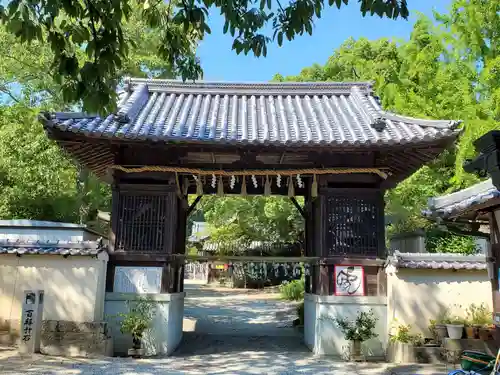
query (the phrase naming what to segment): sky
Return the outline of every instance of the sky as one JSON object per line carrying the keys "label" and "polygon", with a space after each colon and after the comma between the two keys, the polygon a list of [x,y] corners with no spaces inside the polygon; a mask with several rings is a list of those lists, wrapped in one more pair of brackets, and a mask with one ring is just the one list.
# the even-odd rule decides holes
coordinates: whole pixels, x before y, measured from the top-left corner
{"label": "sky", "polygon": [[267,57],[256,58],[251,53],[238,55],[231,49],[233,40],[230,35],[224,35],[222,31],[225,20],[216,12],[211,12],[209,22],[212,32],[200,44],[198,51],[204,73],[203,79],[209,81],[233,81],[256,82],[269,81],[277,72],[285,76],[298,74],[302,69],[315,63],[324,64],[335,49],[350,37],[357,39],[363,37],[370,39],[376,39],[384,37],[400,39],[408,39],[417,16],[417,11],[431,17],[434,9],[442,13],[448,10],[451,0],[408,0],[411,15],[408,20],[398,19],[399,20],[382,19],[377,16],[368,16],[364,17],[360,14],[358,1],[351,0],[351,4],[339,10],[335,7],[325,9],[323,17],[316,22],[312,36],[307,35],[299,36],[290,42],[285,40],[282,47],[278,47],[276,43],[269,45]]}

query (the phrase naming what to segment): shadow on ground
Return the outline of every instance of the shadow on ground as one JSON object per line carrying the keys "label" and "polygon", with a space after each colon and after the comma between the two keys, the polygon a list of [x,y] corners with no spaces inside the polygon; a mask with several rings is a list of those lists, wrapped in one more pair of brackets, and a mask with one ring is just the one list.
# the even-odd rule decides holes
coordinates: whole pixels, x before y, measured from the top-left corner
{"label": "shadow on ground", "polygon": [[200,355],[184,356],[175,355],[168,358],[155,358],[136,360],[125,358],[93,359],[72,359],[37,355],[28,357],[21,357],[15,351],[10,350],[1,352],[0,359],[0,374],[5,375],[24,375],[28,374],[45,375],[81,375],[148,375],[161,374],[165,375],[180,374],[194,375],[203,374],[211,375],[220,374],[239,374],[243,375],[258,374],[280,374],[355,375],[416,375],[440,375],[447,374],[451,369],[444,366],[418,365],[392,366],[381,363],[350,363],[338,362],[328,358],[318,358],[311,355],[307,356],[303,353],[283,352],[278,351],[272,352],[253,350],[243,352],[223,353],[208,353]]}

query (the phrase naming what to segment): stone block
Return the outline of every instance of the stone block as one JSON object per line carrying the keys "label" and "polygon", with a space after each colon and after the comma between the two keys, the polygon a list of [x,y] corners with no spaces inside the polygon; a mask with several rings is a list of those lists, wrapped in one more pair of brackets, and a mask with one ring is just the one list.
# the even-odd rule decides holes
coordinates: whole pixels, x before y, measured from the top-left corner
{"label": "stone block", "polygon": [[484,341],[479,339],[456,339],[444,338],[443,343],[443,348],[448,351],[453,351],[474,350],[481,351],[496,357],[496,350],[492,350],[493,346],[493,340]]}
{"label": "stone block", "polygon": [[44,321],[42,325],[41,346],[41,351],[43,354],[76,357],[106,356],[112,354],[111,339],[108,333],[106,322],[81,322],[59,321]]}
{"label": "stone block", "polygon": [[48,320],[44,320],[42,323],[42,331],[53,332],[59,332],[88,333],[97,333],[106,334],[107,324],[106,322],[76,322],[70,321]]}
{"label": "stone block", "polygon": [[415,356],[418,363],[427,363],[436,364],[443,363],[444,359],[443,354],[443,350],[441,347],[424,346],[420,347],[414,347],[415,352]]}
{"label": "stone block", "polygon": [[415,350],[415,345],[411,344],[399,342],[389,342],[387,349],[387,358],[389,362],[394,363],[406,364],[407,363],[417,363],[416,357]]}
{"label": "stone block", "polygon": [[20,332],[20,319],[2,319],[0,322],[0,345],[7,346],[17,346],[19,342]]}

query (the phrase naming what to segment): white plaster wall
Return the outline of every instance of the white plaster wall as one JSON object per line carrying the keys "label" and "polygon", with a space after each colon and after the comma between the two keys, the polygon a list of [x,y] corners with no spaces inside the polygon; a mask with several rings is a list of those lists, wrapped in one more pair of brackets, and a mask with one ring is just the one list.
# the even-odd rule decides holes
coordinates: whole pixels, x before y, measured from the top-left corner
{"label": "white plaster wall", "polygon": [[121,334],[119,324],[120,318],[116,314],[128,312],[127,301],[132,302],[140,297],[150,300],[155,304],[155,315],[153,319],[151,328],[146,332],[143,338],[143,344],[146,351],[146,355],[169,355],[176,349],[182,338],[184,307],[184,293],[164,294],[141,294],[141,295],[129,293],[106,293],[105,304],[105,319],[112,331],[113,344],[115,355],[124,355],[132,346],[132,339],[130,334]]}
{"label": "white plaster wall", "polygon": [[101,321],[103,312],[105,279],[108,258],[106,253],[100,253],[98,259],[86,256],[70,256],[66,258],[58,255],[26,255],[19,257],[12,255],[0,255],[0,319],[9,320],[21,320],[21,301],[25,290],[41,289],[45,291],[43,320],[61,320],[83,322]]}
{"label": "white plaster wall", "polygon": [[306,345],[311,351],[315,352],[316,334],[316,302],[315,295],[310,294],[306,294],[304,300],[304,341]]}
{"label": "white plaster wall", "polygon": [[375,316],[379,317],[375,330],[378,336],[363,343],[363,351],[366,356],[381,358],[385,357],[385,351],[387,344],[387,302],[386,297],[354,297],[332,296],[318,296],[310,294],[306,294],[305,299],[305,319],[304,336],[306,344],[316,355],[327,355],[342,356],[349,344],[344,338],[343,334],[336,326],[332,319],[336,317],[346,317],[350,319],[354,319],[360,311],[368,311],[373,308]]}
{"label": "white plaster wall", "polygon": [[459,315],[465,316],[465,309],[472,303],[479,304],[484,303],[491,308],[492,304],[492,293],[491,284],[486,270],[479,271],[414,269],[399,268],[397,273],[389,274],[387,278],[388,286],[388,324],[390,329],[394,329],[398,324],[410,324],[415,332],[419,332],[429,337],[428,327],[430,319],[434,319],[446,308]]}

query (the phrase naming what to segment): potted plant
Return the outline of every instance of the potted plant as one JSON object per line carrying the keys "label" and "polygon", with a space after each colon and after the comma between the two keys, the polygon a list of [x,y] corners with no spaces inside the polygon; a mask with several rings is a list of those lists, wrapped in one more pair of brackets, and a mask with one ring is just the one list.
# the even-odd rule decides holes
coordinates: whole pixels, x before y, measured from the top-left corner
{"label": "potted plant", "polygon": [[468,318],[464,320],[464,322],[466,337],[468,339],[474,339],[476,338],[478,329],[477,328],[473,323],[474,322],[470,319]]}
{"label": "potted plant", "polygon": [[481,305],[471,304],[467,310],[467,314],[480,339],[483,340],[488,340],[491,333],[493,321],[492,317],[492,313],[483,302]]}
{"label": "potted plant", "polygon": [[434,332],[436,336],[436,340],[438,344],[442,342],[444,338],[448,337],[448,333],[446,325],[450,322],[450,316],[449,309],[444,309],[438,316],[436,320],[430,320],[430,324],[429,328],[431,332]]}
{"label": "potted plant", "polygon": [[334,322],[344,335],[345,340],[350,341],[351,345],[351,358],[355,360],[359,360],[362,358],[361,347],[362,342],[378,336],[375,332],[375,327],[378,320],[371,308],[368,312],[359,312],[355,319],[350,319],[343,317],[338,317],[334,319]]}
{"label": "potted plant", "polygon": [[457,316],[454,316],[446,325],[447,331],[449,338],[454,339],[461,339],[463,335],[464,325],[464,319]]}
{"label": "potted plant", "polygon": [[395,334],[391,335],[389,339],[388,356],[389,361],[395,363],[413,363],[417,362],[417,356],[414,347],[423,345],[423,337],[419,334],[411,334],[411,325],[401,325],[403,324],[397,326]]}
{"label": "potted plant", "polygon": [[128,351],[128,355],[134,357],[139,357],[144,356],[145,352],[144,348],[142,348],[142,339],[145,331],[150,328],[152,320],[155,314],[151,301],[141,298],[134,301],[127,301],[127,305],[129,309],[128,313],[119,313],[118,316],[123,318],[120,322],[120,330],[122,334],[131,334],[133,345]]}

